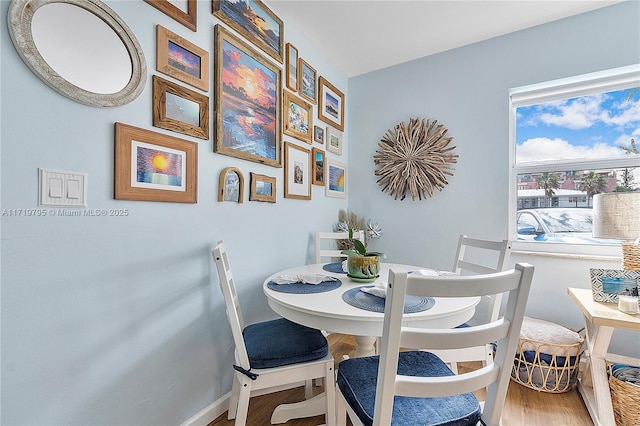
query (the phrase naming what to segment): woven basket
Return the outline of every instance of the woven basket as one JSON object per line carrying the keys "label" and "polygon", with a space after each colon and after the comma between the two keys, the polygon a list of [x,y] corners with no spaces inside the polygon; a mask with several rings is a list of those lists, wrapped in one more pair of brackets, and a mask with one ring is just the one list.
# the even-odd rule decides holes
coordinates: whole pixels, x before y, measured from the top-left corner
{"label": "woven basket", "polygon": [[609,365],[609,384],[615,420],[617,426],[635,426],[640,425],[640,410],[637,408],[640,407],[640,387],[626,382],[615,377],[611,372],[611,365]]}
{"label": "woven basket", "polygon": [[622,242],[623,262],[623,270],[640,270],[640,244],[632,242]]}
{"label": "woven basket", "polygon": [[[511,375],[512,380],[528,388],[547,393],[561,393],[568,392],[576,386],[578,378],[579,364],[584,338],[579,342],[571,345],[553,344],[520,337]],[[575,354],[570,356],[563,356],[566,354]]]}

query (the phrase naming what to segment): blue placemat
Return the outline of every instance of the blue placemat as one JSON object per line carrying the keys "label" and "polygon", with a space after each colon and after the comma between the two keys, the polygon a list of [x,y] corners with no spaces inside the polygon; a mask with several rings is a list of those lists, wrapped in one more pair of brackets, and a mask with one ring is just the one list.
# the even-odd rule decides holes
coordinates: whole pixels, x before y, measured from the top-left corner
{"label": "blue placemat", "polygon": [[347,272],[343,270],[342,266],[342,262],[332,262],[334,263],[330,263],[323,265],[323,269],[326,271],[334,273],[339,273],[346,274]]}
{"label": "blue placemat", "polygon": [[272,290],[285,293],[302,294],[320,293],[330,291],[340,287],[342,283],[337,277],[335,280],[325,281],[318,284],[295,283],[287,284],[278,284],[272,281],[267,282],[267,287]]}
{"label": "blue placemat", "polygon": [[[350,289],[344,292],[342,297],[345,302],[351,305],[365,310],[382,313],[384,312],[385,304],[385,299],[380,297],[375,296],[360,290],[362,287],[366,288],[374,286],[363,286]],[[435,305],[435,299],[431,297],[423,297],[410,295],[405,297],[404,313],[412,313],[425,311],[431,308]]]}

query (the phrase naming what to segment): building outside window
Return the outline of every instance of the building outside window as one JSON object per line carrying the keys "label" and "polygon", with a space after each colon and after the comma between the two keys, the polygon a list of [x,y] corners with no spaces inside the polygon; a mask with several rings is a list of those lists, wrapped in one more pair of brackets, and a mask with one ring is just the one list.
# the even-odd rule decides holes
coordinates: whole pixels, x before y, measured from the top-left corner
{"label": "building outside window", "polygon": [[591,236],[593,196],[599,193],[626,191],[640,191],[640,74],[640,64],[592,74],[512,89],[510,93],[511,110],[510,125],[511,151],[510,239],[523,243],[527,248],[548,246],[553,243],[553,251],[581,252],[580,246],[619,246],[620,241],[595,239]]}

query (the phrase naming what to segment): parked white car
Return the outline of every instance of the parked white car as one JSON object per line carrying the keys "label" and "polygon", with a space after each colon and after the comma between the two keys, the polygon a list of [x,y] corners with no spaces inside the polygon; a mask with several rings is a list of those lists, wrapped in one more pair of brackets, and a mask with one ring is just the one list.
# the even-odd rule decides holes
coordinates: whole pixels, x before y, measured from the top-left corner
{"label": "parked white car", "polygon": [[518,240],[529,241],[537,241],[567,243],[598,244],[620,244],[620,240],[594,238],[592,234],[593,220],[593,212],[591,208],[541,208],[521,210],[517,212],[517,226]]}

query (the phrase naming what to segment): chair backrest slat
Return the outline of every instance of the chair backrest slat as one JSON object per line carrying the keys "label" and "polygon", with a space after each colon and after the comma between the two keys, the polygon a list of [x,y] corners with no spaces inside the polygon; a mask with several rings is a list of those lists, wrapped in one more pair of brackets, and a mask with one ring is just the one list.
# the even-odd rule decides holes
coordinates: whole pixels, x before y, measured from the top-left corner
{"label": "chair backrest slat", "polygon": [[464,382],[458,380],[456,376],[419,379],[424,383],[431,383],[429,387],[419,386],[414,376],[397,376],[395,386],[395,395],[423,398],[442,397],[470,392],[486,387],[497,380],[500,370],[495,364],[475,370],[469,373]]}
{"label": "chair backrest slat", "polygon": [[243,336],[244,323],[240,307],[239,300],[227,255],[225,246],[223,241],[219,241],[216,246],[212,249],[212,255],[218,272],[220,289],[221,289],[225,303],[227,315],[231,329],[236,349],[235,353],[236,361],[243,369],[250,370],[250,365]]}
{"label": "chair backrest slat", "polygon": [[438,329],[405,328],[401,335],[400,346],[404,348],[409,348],[422,349],[426,348],[434,350],[441,349],[458,349],[484,345],[488,342],[492,342],[497,341],[507,336],[509,329],[509,322],[503,319],[494,322],[477,326],[472,328]]}
{"label": "chair backrest slat", "polygon": [[[349,239],[349,232],[329,232],[317,231],[315,239],[316,243],[316,263],[320,263],[329,261],[333,258],[346,258],[347,256],[341,253],[341,250],[337,248],[337,241]],[[364,230],[353,231],[353,238],[364,242]],[[331,244],[331,248],[326,247]]]}

